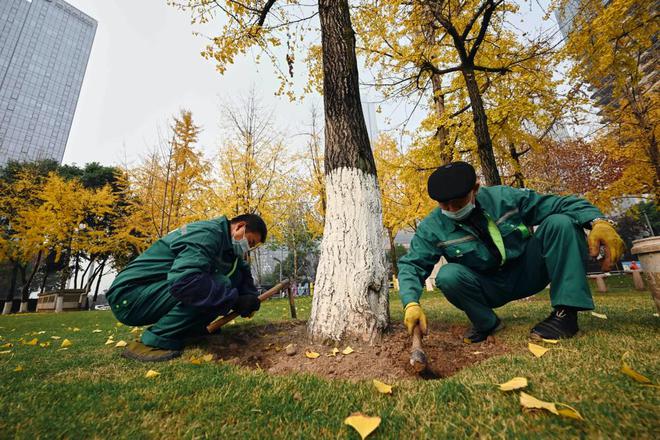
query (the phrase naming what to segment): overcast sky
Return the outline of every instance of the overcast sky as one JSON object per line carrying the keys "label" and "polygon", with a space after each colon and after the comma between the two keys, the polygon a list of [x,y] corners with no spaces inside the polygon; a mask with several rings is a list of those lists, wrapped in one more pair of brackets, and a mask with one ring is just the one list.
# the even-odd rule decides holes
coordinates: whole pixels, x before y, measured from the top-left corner
{"label": "overcast sky", "polygon": [[[156,143],[158,126],[165,127],[168,119],[182,108],[190,109],[195,119],[204,128],[199,142],[209,155],[218,147],[219,100],[237,96],[248,91],[253,84],[259,90],[266,105],[275,106],[279,124],[295,133],[308,118],[311,101],[321,105],[319,96],[312,96],[304,103],[291,104],[287,99],[273,96],[277,86],[268,62],[256,67],[250,59],[240,60],[223,75],[218,74],[213,63],[202,58],[199,53],[206,43],[201,37],[193,36],[189,16],[168,6],[164,0],[66,0],[70,3],[96,19],[99,23],[63,162],[82,164],[93,161],[108,165],[134,161]],[[548,0],[535,1],[522,6],[524,15],[519,25],[526,28],[539,26],[541,12],[538,3],[546,5]],[[405,113],[405,108],[393,107],[378,116],[378,125],[382,129],[384,117]],[[292,138],[292,143],[301,142],[300,138]]]}

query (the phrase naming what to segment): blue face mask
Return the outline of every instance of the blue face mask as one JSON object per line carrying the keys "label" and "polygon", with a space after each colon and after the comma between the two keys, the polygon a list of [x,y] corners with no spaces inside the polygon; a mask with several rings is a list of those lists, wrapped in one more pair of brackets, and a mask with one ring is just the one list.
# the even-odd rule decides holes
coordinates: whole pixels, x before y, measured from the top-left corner
{"label": "blue face mask", "polygon": [[460,209],[454,212],[450,211],[442,210],[443,214],[453,220],[458,221],[463,220],[469,216],[471,212],[475,209],[475,202],[470,202]]}

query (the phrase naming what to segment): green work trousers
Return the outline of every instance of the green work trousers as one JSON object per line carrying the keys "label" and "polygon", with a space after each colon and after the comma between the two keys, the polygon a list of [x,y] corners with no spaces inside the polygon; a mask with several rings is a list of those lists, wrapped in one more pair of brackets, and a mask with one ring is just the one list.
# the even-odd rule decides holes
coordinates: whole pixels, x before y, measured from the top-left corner
{"label": "green work trousers", "polygon": [[500,269],[489,274],[478,272],[462,264],[450,263],[441,267],[436,277],[436,286],[440,289],[451,304],[464,311],[477,330],[487,331],[496,324],[496,316],[493,309],[502,306],[510,301],[531,296],[541,291],[550,283],[551,306],[569,306],[584,310],[592,310],[594,306],[586,275],[587,246],[583,230],[571,217],[561,214],[555,214],[547,217],[539,226],[528,242],[524,253],[518,258],[508,262]]}
{"label": "green work trousers", "polygon": [[112,310],[119,321],[127,325],[137,326],[152,325],[142,333],[141,342],[147,345],[164,349],[177,350],[182,349],[186,338],[207,334],[206,326],[214,320],[217,316],[207,309],[185,305],[170,294],[169,284],[167,280],[162,280],[151,284],[126,287],[112,293],[108,300]]}

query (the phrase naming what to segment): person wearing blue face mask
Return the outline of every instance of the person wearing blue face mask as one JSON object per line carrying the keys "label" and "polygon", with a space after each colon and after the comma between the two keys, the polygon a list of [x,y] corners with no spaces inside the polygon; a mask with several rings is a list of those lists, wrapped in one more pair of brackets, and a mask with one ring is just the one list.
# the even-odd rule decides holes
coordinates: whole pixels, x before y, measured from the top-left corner
{"label": "person wearing blue face mask", "polygon": [[[550,316],[532,328],[530,334],[533,339],[549,339],[570,338],[578,332],[577,311],[592,310],[594,306],[586,276],[586,262],[589,255],[596,257],[602,245],[606,253],[601,268],[607,272],[623,255],[624,245],[610,220],[605,219],[600,211],[586,200],[573,196],[540,195],[530,190],[502,186],[480,187],[473,166],[464,162],[453,162],[438,168],[428,179],[428,195],[439,204],[419,225],[411,242],[410,251],[398,261],[400,294],[404,310],[404,322],[410,334],[418,324],[423,334],[427,332],[426,318],[420,303],[423,283],[442,256],[448,261],[437,272],[436,284],[451,304],[464,311],[472,325],[463,337],[464,343],[477,343],[503,328],[503,324],[493,310],[511,301],[537,294],[551,282],[550,296],[553,310]],[[584,228],[592,230],[585,241]]]}
{"label": "person wearing blue face mask", "polygon": [[257,290],[254,284],[248,262],[249,251],[266,240],[267,228],[260,216],[253,214],[244,214],[229,220],[223,216],[212,219],[190,223],[171,232],[154,243],[144,252],[130,263],[118,274],[106,295],[115,317],[124,324],[135,326],[149,326],[138,341],[131,342],[122,354],[125,357],[142,361],[165,361],[179,356],[187,340],[208,334],[205,327],[217,317],[235,311],[244,317],[251,317],[260,307]]}

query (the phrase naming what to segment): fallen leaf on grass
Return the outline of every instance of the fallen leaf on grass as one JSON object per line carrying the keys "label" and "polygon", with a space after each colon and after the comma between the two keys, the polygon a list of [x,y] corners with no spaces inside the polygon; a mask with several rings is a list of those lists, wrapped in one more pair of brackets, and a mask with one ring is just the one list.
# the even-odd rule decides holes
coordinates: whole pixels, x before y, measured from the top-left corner
{"label": "fallen leaf on grass", "polygon": [[123,324],[120,322],[118,322],[114,325],[117,327],[121,327]]}
{"label": "fallen leaf on grass", "polygon": [[339,349],[336,347],[332,349],[331,353],[327,354],[326,355],[326,356],[331,357],[335,357],[338,352],[339,354]]}
{"label": "fallen leaf on grass", "polygon": [[392,394],[392,386],[379,381],[375,379],[373,379],[373,384],[377,390],[379,392],[385,394]]}
{"label": "fallen leaf on grass", "polygon": [[100,329],[96,329],[91,332],[93,333],[99,333],[103,331]]}
{"label": "fallen leaf on grass", "polygon": [[42,348],[46,348],[50,346],[52,344],[49,341],[48,342],[44,342],[39,344]]}
{"label": "fallen leaf on grass", "polygon": [[591,314],[593,316],[602,319],[608,319],[607,315],[598,313],[592,311]]}
{"label": "fallen leaf on grass", "polygon": [[10,354],[11,352],[11,350],[3,350],[5,351],[0,351],[0,354]]}
{"label": "fallen leaf on grass", "polygon": [[60,348],[55,351],[65,351],[69,349],[67,348]]}
{"label": "fallen leaf on grass", "polygon": [[548,339],[542,338],[541,340],[544,342],[552,344],[556,344],[560,341],[556,339]]}
{"label": "fallen leaf on grass", "polygon": [[33,339],[27,342],[25,342],[25,345],[34,346],[36,346],[38,344],[38,340],[37,338],[33,338]]}
{"label": "fallen leaf on grass", "polygon": [[201,357],[201,359],[205,362],[212,362],[214,357],[213,354],[207,354]]}
{"label": "fallen leaf on grass", "polygon": [[201,365],[202,362],[201,359],[193,357],[190,361],[192,365]]}
{"label": "fallen leaf on grass", "polygon": [[110,345],[115,343],[115,341],[111,338],[109,338],[105,343],[104,345]]}
{"label": "fallen leaf on grass", "polygon": [[61,348],[65,348],[70,346],[73,345],[71,341],[67,339],[64,339],[61,344]]}
{"label": "fallen leaf on grass", "polygon": [[347,346],[342,352],[342,354],[347,355],[352,353],[355,351],[349,346]]}
{"label": "fallen leaf on grass", "polygon": [[139,333],[142,330],[138,327],[133,327],[130,332],[130,333],[135,334]]}
{"label": "fallen leaf on grass", "polygon": [[80,330],[80,328],[75,327],[71,330],[74,332],[79,332]]}
{"label": "fallen leaf on grass", "polygon": [[344,420],[344,424],[348,425],[354,428],[359,434],[363,440],[368,436],[379,426],[381,422],[381,418],[377,416],[373,417],[368,416],[361,413],[354,413]]}
{"label": "fallen leaf on grass", "polygon": [[39,335],[44,334],[47,332],[45,331],[39,331],[35,333],[35,334]]}
{"label": "fallen leaf on grass", "polygon": [[2,345],[1,344],[0,348],[9,348],[13,347],[13,344],[11,343],[6,343]]}
{"label": "fallen leaf on grass", "polygon": [[306,351],[305,354],[306,357],[310,359],[315,359],[319,357],[320,355],[320,354],[316,352],[312,352]]}
{"label": "fallen leaf on grass", "polygon": [[522,377],[515,377],[507,382],[499,384],[499,389],[503,391],[510,391],[528,387],[528,382],[526,378]]}
{"label": "fallen leaf on grass", "polygon": [[126,341],[122,340],[119,340],[115,345],[115,347],[126,347],[128,345]]}
{"label": "fallen leaf on grass", "polygon": [[567,405],[559,403],[563,408],[558,409],[555,403],[543,401],[521,391],[520,394],[520,403],[524,409],[544,409],[554,414],[579,420],[583,420],[583,419],[579,412],[573,408]]}
{"label": "fallen leaf on grass", "polygon": [[58,336],[57,336],[51,336],[51,339],[56,340],[58,340],[62,338]]}
{"label": "fallen leaf on grass", "polygon": [[626,358],[629,352],[625,352],[622,358],[621,372],[638,382],[643,384],[647,384],[647,385],[652,383],[650,379],[634,370],[626,361]]}
{"label": "fallen leaf on grass", "polygon": [[538,358],[539,358],[545,354],[549,349],[532,343],[528,343],[528,349]]}
{"label": "fallen leaf on grass", "polygon": [[20,372],[23,371],[23,367],[20,365],[19,365],[12,371],[16,372]]}
{"label": "fallen leaf on grass", "polygon": [[160,373],[154,370],[150,370],[146,372],[145,377],[146,378],[154,378],[160,375]]}

